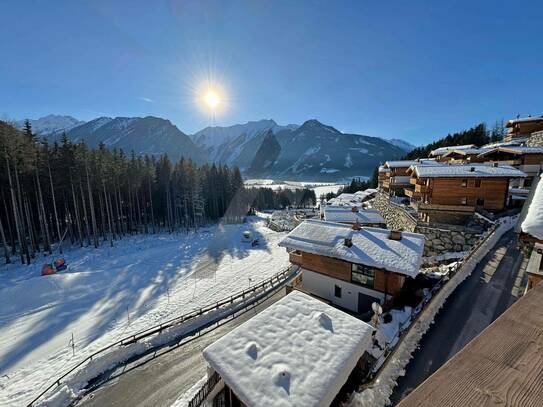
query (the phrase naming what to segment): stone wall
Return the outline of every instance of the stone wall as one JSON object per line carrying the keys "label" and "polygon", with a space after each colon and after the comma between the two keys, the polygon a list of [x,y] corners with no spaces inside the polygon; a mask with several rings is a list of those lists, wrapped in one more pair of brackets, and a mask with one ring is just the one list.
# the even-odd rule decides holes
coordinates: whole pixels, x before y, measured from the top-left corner
{"label": "stone wall", "polygon": [[539,147],[543,146],[543,131],[539,131],[531,134],[530,138],[527,140],[526,145],[532,147]]}
{"label": "stone wall", "polygon": [[378,209],[385,220],[386,220],[388,229],[395,230],[414,231],[417,225],[417,220],[411,215],[400,205],[390,202],[388,196],[382,193],[378,193],[372,203],[373,208]]}
{"label": "stone wall", "polygon": [[477,241],[480,237],[484,229],[480,226],[469,227],[456,225],[429,223],[423,222],[415,217],[416,213],[412,214],[405,208],[401,205],[391,202],[386,194],[379,193],[372,203],[373,208],[378,209],[386,221],[388,229],[409,231],[424,234],[426,239],[423,257],[436,256],[448,252],[459,252],[468,251]]}

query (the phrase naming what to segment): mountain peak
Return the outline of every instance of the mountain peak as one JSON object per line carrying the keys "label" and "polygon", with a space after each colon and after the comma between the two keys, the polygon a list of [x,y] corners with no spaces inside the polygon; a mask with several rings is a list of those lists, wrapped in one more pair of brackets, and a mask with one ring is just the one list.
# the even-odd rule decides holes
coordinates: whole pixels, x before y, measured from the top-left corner
{"label": "mountain peak", "polygon": [[305,121],[299,129],[303,131],[304,130],[309,130],[313,131],[316,129],[320,128],[336,133],[340,133],[338,130],[331,126],[326,125],[322,123],[316,119],[310,119],[306,121]]}
{"label": "mountain peak", "polygon": [[[60,115],[50,114],[37,119],[29,119],[30,123],[31,123],[34,134],[41,135],[45,135],[57,132],[66,131],[79,125],[85,123],[71,116],[65,115]],[[23,128],[26,119],[15,122],[18,128]]]}

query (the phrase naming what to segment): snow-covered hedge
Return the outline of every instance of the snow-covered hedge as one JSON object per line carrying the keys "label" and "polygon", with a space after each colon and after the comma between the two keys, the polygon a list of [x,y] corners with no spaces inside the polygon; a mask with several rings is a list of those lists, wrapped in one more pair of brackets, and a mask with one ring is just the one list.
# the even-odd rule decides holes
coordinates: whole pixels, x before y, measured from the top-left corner
{"label": "snow-covered hedge", "polygon": [[481,242],[464,260],[457,271],[425,307],[396,348],[388,357],[388,359],[376,377],[371,386],[353,395],[350,401],[351,406],[385,406],[390,404],[390,398],[397,383],[397,379],[405,374],[405,369],[418,345],[419,341],[432,324],[437,313],[443,306],[446,300],[456,287],[470,275],[477,265],[496,244],[501,237],[516,224],[518,217],[508,217],[500,220],[494,228],[485,233]]}

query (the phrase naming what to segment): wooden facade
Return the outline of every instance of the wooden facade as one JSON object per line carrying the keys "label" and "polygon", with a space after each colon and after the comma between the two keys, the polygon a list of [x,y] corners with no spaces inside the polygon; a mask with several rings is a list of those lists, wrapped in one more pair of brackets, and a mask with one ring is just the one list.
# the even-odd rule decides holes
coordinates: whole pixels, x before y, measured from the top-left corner
{"label": "wooden facade", "polygon": [[[291,262],[300,266],[305,269],[313,271],[336,279],[354,284],[358,283],[352,279],[352,267],[353,263],[333,258],[305,252],[291,252],[290,255]],[[364,285],[364,287],[387,294],[394,295],[400,291],[405,281],[404,275],[377,268],[372,268],[374,272],[374,279],[373,286]]]}
{"label": "wooden facade", "polygon": [[535,117],[530,120],[525,119],[519,120],[509,120],[506,126],[508,129],[507,135],[503,140],[508,141],[515,139],[529,137],[532,133],[543,130],[543,117]]}

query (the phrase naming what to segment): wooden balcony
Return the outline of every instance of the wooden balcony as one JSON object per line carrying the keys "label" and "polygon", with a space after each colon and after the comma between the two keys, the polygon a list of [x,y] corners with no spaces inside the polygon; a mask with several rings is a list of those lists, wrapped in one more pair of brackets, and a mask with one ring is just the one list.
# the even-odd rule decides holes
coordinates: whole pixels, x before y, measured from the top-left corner
{"label": "wooden balcony", "polygon": [[431,188],[425,185],[417,184],[415,186],[415,192],[420,193],[426,193],[430,192]]}
{"label": "wooden balcony", "polygon": [[411,188],[404,188],[404,191],[405,195],[411,198],[416,198],[421,196],[420,192],[416,192],[416,190]]}
{"label": "wooden balcony", "polygon": [[302,263],[302,257],[301,253],[293,251],[289,253],[289,260],[292,264],[301,265]]}
{"label": "wooden balcony", "polygon": [[475,206],[461,205],[450,205],[436,204],[419,202],[417,205],[417,210],[431,210],[450,211],[466,213],[475,212]]}

